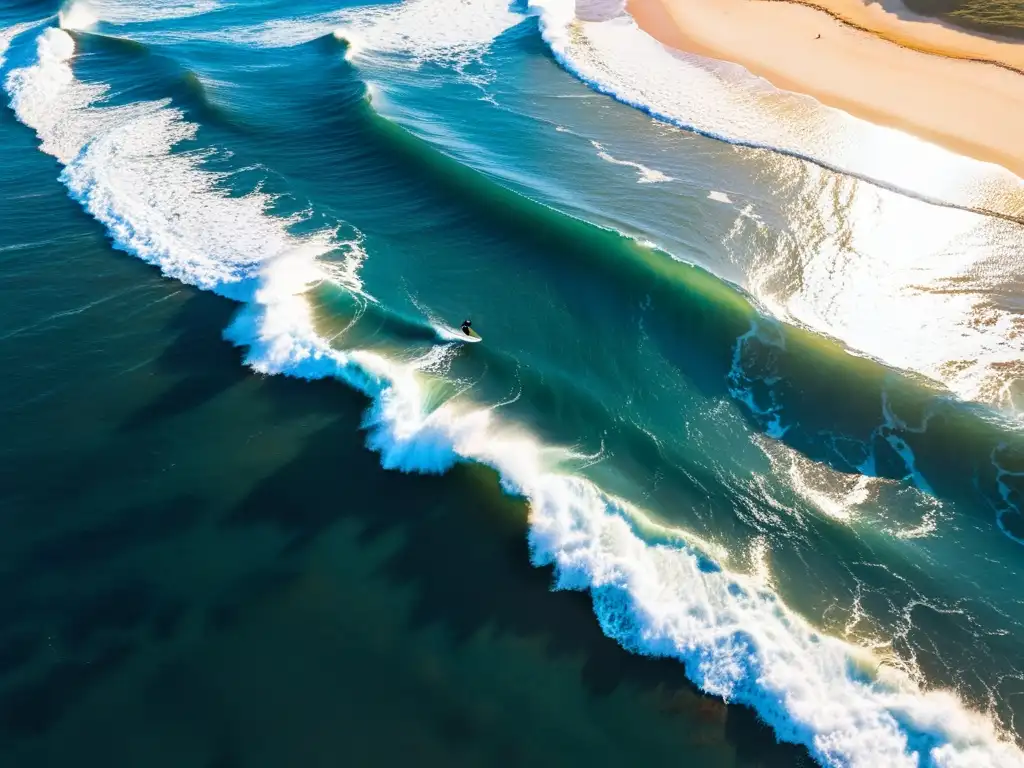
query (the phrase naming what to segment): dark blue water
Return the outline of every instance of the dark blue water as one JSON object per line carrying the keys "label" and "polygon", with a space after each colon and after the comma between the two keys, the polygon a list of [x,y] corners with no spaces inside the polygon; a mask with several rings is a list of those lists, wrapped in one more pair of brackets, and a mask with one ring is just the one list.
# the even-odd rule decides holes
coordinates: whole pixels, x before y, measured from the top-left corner
{"label": "dark blue water", "polygon": [[[383,763],[417,748],[436,762],[657,762],[702,743],[708,763],[791,762],[801,758],[771,738],[803,746],[823,765],[1016,765],[1021,605],[1015,589],[1021,561],[1020,288],[1013,268],[1021,236],[1019,179],[776,93],[750,92],[735,72],[675,71],[717,107],[691,126],[683,93],[665,91],[659,61],[615,57],[638,33],[622,18],[562,28],[561,7],[422,1],[366,8],[300,3],[25,4],[4,10],[0,233],[2,390],[6,632],[0,645],[5,743],[23,764],[63,763],[79,752],[101,762],[153,763],[154,744],[169,745],[167,764],[254,765],[295,761]],[[932,164],[878,166],[854,150],[865,145]],[[699,132],[680,130],[589,88],[574,75],[616,97]],[[457,325],[470,315],[484,342],[462,344]],[[823,144],[821,124],[840,120],[846,132]],[[109,752],[110,726],[135,735]],[[304,699],[291,717],[282,702]]]}

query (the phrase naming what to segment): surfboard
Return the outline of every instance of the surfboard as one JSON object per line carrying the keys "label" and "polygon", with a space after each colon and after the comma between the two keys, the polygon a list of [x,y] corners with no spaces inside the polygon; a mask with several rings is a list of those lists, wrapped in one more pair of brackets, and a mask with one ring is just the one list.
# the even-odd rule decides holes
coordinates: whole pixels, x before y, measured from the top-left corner
{"label": "surfboard", "polygon": [[483,340],[471,327],[469,335],[465,334],[459,327],[451,327],[437,322],[433,327],[439,339],[446,341],[454,342],[475,343]]}

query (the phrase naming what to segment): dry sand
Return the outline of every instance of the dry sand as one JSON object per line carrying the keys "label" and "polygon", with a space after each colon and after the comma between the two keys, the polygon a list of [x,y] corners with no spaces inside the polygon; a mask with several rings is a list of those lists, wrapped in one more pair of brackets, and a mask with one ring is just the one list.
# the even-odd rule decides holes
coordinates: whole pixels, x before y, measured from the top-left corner
{"label": "dry sand", "polygon": [[859,0],[786,0],[822,9],[831,15],[904,46],[930,53],[940,54],[948,57],[990,61],[1024,72],[1024,43],[958,28],[942,20],[919,15],[907,8],[901,0],[881,0],[869,3]]}
{"label": "dry sand", "polygon": [[[816,0],[815,6],[762,0],[629,0],[628,9],[641,28],[664,44],[685,51],[740,64],[780,88],[813,96],[818,100],[875,123],[898,128],[963,154],[1004,166],[1024,179],[1024,75],[1013,69],[1024,69],[1024,45],[956,30],[943,23],[926,20],[907,11],[898,0],[883,0],[885,6],[866,6],[859,0]],[[980,59],[998,62],[998,66],[963,59]],[[835,20],[836,15],[863,29]]]}

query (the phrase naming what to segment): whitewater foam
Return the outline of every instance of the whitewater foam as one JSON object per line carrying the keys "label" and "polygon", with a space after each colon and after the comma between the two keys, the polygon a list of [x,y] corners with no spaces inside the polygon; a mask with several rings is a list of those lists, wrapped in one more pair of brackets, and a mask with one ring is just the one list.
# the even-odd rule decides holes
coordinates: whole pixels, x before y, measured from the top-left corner
{"label": "whitewater foam", "polygon": [[961,399],[986,403],[1008,414],[1019,413],[1012,392],[1021,382],[1019,320],[1011,299],[1020,269],[1019,226],[958,211],[927,208],[910,199],[863,188],[856,190],[834,179],[807,199],[791,206],[790,226],[774,231],[740,214],[724,243],[738,257],[746,260],[746,286],[777,318],[814,329],[895,368],[913,370],[945,385]]}
{"label": "whitewater foam", "polygon": [[209,13],[221,7],[217,0],[149,0],[145,3],[127,3],[116,0],[77,0],[66,6],[60,13],[60,27],[70,30],[86,30],[101,20],[108,23],[118,25],[150,22],[183,18]]}
{"label": "whitewater foam", "polygon": [[287,48],[305,44],[330,34],[336,30],[342,18],[342,11],[333,11],[298,17],[266,20],[257,23],[223,27],[215,29],[193,29],[181,30],[149,29],[139,32],[133,32],[133,35],[145,41],[159,44],[195,40],[264,49]]}
{"label": "whitewater foam", "polygon": [[776,440],[755,436],[755,443],[769,460],[774,474],[788,478],[790,487],[811,506],[830,518],[843,523],[853,522],[858,507],[865,503],[871,494],[871,484],[881,482],[874,478],[863,475],[844,475],[823,464],[812,460]]}
{"label": "whitewater foam", "polygon": [[[780,383],[778,358],[786,351],[785,337],[779,324],[765,319],[755,319],[748,330],[737,338],[733,350],[732,364],[727,375],[729,391],[732,397],[745,406],[749,413],[759,421],[767,436],[776,439],[782,438],[791,427],[782,423],[783,408],[776,395],[775,386]],[[911,426],[895,414],[887,392],[882,390],[880,405],[880,422],[874,429],[863,446],[865,456],[857,468],[862,476],[874,476],[876,469],[874,442],[880,440],[885,441],[901,459],[906,470],[904,480],[926,494],[935,495],[932,487],[917,467],[915,455],[904,435],[925,433],[935,411],[928,409],[919,426]],[[845,513],[808,486],[798,473],[790,475],[794,488],[825,513],[838,517],[845,517]],[[861,503],[866,497],[866,486],[853,494]]]}
{"label": "whitewater foam", "polygon": [[933,414],[929,411],[923,416],[922,423],[917,427],[911,427],[895,414],[887,392],[883,390],[882,395],[882,407],[883,423],[873,432],[872,437],[880,437],[884,439],[903,461],[908,474],[904,478],[920,490],[930,495],[935,495],[932,487],[917,468],[916,463],[916,456],[902,435],[906,433],[922,434],[926,432],[928,423]]}
{"label": "whitewater foam", "polygon": [[529,0],[529,8],[539,16],[541,34],[562,66],[592,88],[677,127],[731,143],[790,155],[936,203],[996,212],[1007,197],[1019,194],[1023,181],[1005,169],[958,155],[893,129],[877,126],[823,105],[813,99],[777,89],[739,66],[670,50],[642,31],[617,0]]}
{"label": "whitewater foam", "polygon": [[96,24],[99,20],[91,6],[83,2],[77,2],[64,7],[58,14],[58,19],[60,28],[68,30],[85,30],[90,28]]}
{"label": "whitewater foam", "polygon": [[632,652],[681,660],[690,678],[710,693],[752,706],[782,739],[806,745],[820,762],[831,765],[1011,766],[1021,764],[1021,753],[998,737],[990,723],[965,709],[951,693],[922,692],[899,674],[865,674],[864,651],[815,631],[754,579],[728,573],[678,533],[651,545],[637,531],[656,526],[637,509],[603,492],[590,481],[546,470],[550,449],[495,417],[492,410],[447,403],[428,413],[424,407],[421,370],[444,362],[440,353],[403,365],[366,350],[337,350],[319,336],[305,292],[324,276],[317,260],[340,245],[329,232],[302,238],[290,234],[288,221],[267,214],[268,197],[257,193],[234,198],[223,189],[224,176],[205,170],[201,152],[173,153],[174,144],[194,135],[195,128],[164,101],[113,107],[103,104],[108,88],[77,82],[70,67],[74,41],[62,30],[48,30],[40,37],[37,63],[11,74],[5,84],[18,118],[36,130],[43,148],[66,166],[61,177],[73,198],[105,225],[115,246],[159,267],[166,275],[243,302],[225,337],[245,350],[245,362],[256,371],[310,379],[334,377],[364,393],[372,400],[363,422],[369,447],[380,453],[382,466],[409,472],[443,472],[462,459],[496,468],[503,488],[530,501],[529,545],[534,564],[554,566],[556,588],[590,590],[601,629]]}
{"label": "whitewater foam", "polygon": [[[993,242],[1018,226],[965,212],[925,206],[918,201],[857,184],[853,204],[842,210],[823,210],[807,221],[807,232],[770,231],[747,204],[738,214],[730,239],[737,241],[736,262],[750,263],[744,285],[776,318],[810,327],[892,367],[916,371],[949,387],[957,396],[1018,413],[1013,390],[1020,384],[1007,367],[1020,357],[1014,313],[990,291],[995,280],[980,281],[982,270],[997,277],[1014,274],[1015,247]],[[895,132],[858,121],[794,95],[779,92],[733,67],[673,54],[638,30],[628,16],[605,10],[606,21],[576,20],[571,2],[538,0],[543,34],[566,65],[596,87],[637,106],[656,104],[665,120],[688,109],[705,129],[729,128],[722,136],[765,136],[762,145],[832,161],[855,146],[871,146],[870,162],[885,157],[884,167],[891,170],[890,153],[907,159],[906,170],[926,161],[928,175],[910,185],[920,193],[968,185],[980,196],[972,202],[986,205],[985,185],[965,184],[967,176],[988,178],[988,186],[1021,188],[1019,180]],[[459,11],[458,32],[425,30],[423,16],[432,8],[438,17],[451,10],[446,1],[421,0],[406,7],[354,11],[349,27],[336,33],[350,42],[352,58],[379,52],[403,53],[403,62],[475,60],[485,54],[492,38],[513,21],[502,2],[475,0]],[[474,167],[484,167],[479,147],[453,149],[459,140],[442,132],[436,121],[377,105],[378,111],[430,138],[440,137],[447,150],[464,160],[472,150]],[[641,184],[671,181],[670,176],[643,164],[621,158],[597,142],[594,147],[605,162],[636,169]],[[711,190],[707,199],[724,204],[734,203],[727,193]],[[574,12],[595,19],[594,3],[582,3]],[[866,176],[878,175],[855,160],[853,171]],[[795,251],[791,259],[778,258],[778,252]],[[849,226],[856,216],[865,219],[861,226]],[[844,201],[853,187],[841,189]],[[930,343],[938,334],[945,343]]]}
{"label": "whitewater foam", "polygon": [[727,376],[729,391],[733,398],[744,404],[753,416],[759,418],[768,436],[777,439],[782,438],[790,427],[782,425],[782,406],[777,400],[773,385],[777,383],[777,358],[786,351],[785,338],[779,325],[768,320],[754,319],[749,330],[737,338],[733,351],[732,363]]}
{"label": "whitewater foam", "polygon": [[634,168],[637,172],[638,176],[637,183],[657,183],[673,181],[673,178],[660,171],[648,167],[638,162],[618,159],[609,154],[601,144],[595,141],[590,142],[598,151],[598,156],[603,160],[612,164]]}
{"label": "whitewater foam", "polygon": [[[1019,266],[1019,225],[975,215],[991,211],[1019,223],[1024,182],[1004,169],[962,157],[902,133],[867,123],[804,97],[779,90],[737,66],[670,50],[642,32],[617,0],[532,0],[529,7],[538,15],[541,33],[561,65],[593,88],[672,125],[735,144],[781,152],[873,183],[877,189],[848,183],[834,193],[847,203],[824,211],[833,197],[822,193],[819,211],[807,220],[806,232],[780,232],[772,243],[756,233],[740,241],[739,260],[764,252],[748,272],[745,286],[780,319],[806,325],[897,368],[910,369],[943,383],[960,398],[986,403],[1020,419],[1019,321],[1011,299]],[[708,199],[729,204],[729,196],[712,190]],[[963,211],[921,206],[923,201]],[[896,190],[904,195],[884,194],[881,189]]]}
{"label": "whitewater foam", "polygon": [[333,33],[350,44],[352,58],[364,54],[399,54],[415,67],[430,62],[441,62],[462,67],[479,60],[497,37],[523,20],[524,16],[512,10],[508,2],[489,0],[410,0],[399,4],[354,9],[343,12],[341,26]]}
{"label": "whitewater foam", "polygon": [[[1001,453],[1008,452],[1008,446],[1004,443],[999,443],[990,454],[990,460],[996,472],[996,482],[1002,505],[996,509],[996,521],[1001,531],[1010,538],[1019,543],[1024,544],[1024,538],[1010,530],[1006,522],[1008,516],[1016,517],[1018,524],[1015,528],[1020,529],[1019,521],[1024,512],[1018,505],[1024,496],[1024,491],[1018,490],[1013,487],[1015,479],[1024,478],[1024,471],[1017,471],[1008,469],[999,462]],[[1020,487],[1024,489],[1024,482],[1018,481]],[[1015,497],[1019,503],[1014,503]]]}
{"label": "whitewater foam", "polygon": [[6,62],[6,56],[14,39],[18,37],[34,27],[40,22],[33,21],[16,24],[5,28],[0,28],[0,70],[2,70]]}

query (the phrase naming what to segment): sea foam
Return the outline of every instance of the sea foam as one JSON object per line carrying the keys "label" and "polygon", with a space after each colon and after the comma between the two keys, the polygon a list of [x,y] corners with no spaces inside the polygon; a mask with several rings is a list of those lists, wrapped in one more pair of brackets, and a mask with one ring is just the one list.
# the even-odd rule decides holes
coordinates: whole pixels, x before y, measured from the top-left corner
{"label": "sea foam", "polygon": [[41,22],[34,21],[16,24],[5,28],[0,28],[0,72],[6,63],[6,57],[11,45],[16,38],[30,30]]}
{"label": "sea foam", "polygon": [[[1020,383],[1014,363],[1019,356],[1014,317],[1002,285],[1012,286],[1019,224],[976,215],[987,206],[1021,206],[1021,180],[999,168],[959,156],[897,131],[867,123],[802,96],[777,90],[739,67],[670,51],[640,30],[616,0],[536,0],[529,5],[537,13],[540,31],[563,66],[594,88],[670,123],[730,142],[799,157],[876,183],[876,188],[809,168],[814,179],[838,179],[857,204],[836,211],[823,201],[819,241],[783,230],[772,233],[762,252],[750,243],[754,229],[766,229],[749,205],[740,210],[726,248],[738,247],[735,260],[746,265],[744,287],[780,320],[810,327],[894,368],[909,369],[942,383],[961,399],[984,403],[1021,420]],[[521,19],[498,0],[453,4],[451,0],[417,0],[399,5],[346,10],[344,27],[334,33],[350,42],[349,58],[384,56],[385,66],[418,66],[427,61],[461,70],[467,62],[483,60],[494,39]],[[638,183],[670,182],[670,175],[616,155],[609,146],[594,145],[605,162],[636,169]],[[441,133],[435,120],[418,120],[418,133]],[[379,78],[377,111],[399,113],[380,104],[385,78]],[[843,215],[863,217],[869,223],[849,228]],[[711,190],[709,200],[731,205],[726,193]],[[776,257],[788,247],[798,252],[795,260]],[[480,168],[482,149],[474,147],[474,163]],[[959,210],[929,207],[921,199]],[[435,18],[453,19],[450,24],[436,25]],[[456,143],[445,134],[448,149]]]}
{"label": "sea foam", "polygon": [[447,0],[409,0],[402,3],[354,9],[344,12],[341,26],[334,32],[336,36],[349,42],[357,56],[360,51],[371,51],[376,54],[402,54],[405,61],[418,65],[431,61],[465,64],[477,59],[498,36],[521,22],[525,16],[512,10],[508,2]]}
{"label": "sea foam", "polygon": [[70,66],[75,42],[65,31],[50,28],[39,38],[37,62],[10,75],[5,84],[18,118],[37,132],[42,147],[65,166],[61,177],[71,196],[105,226],[116,247],[159,267],[168,276],[241,302],[242,307],[224,335],[245,350],[245,362],[257,371],[309,379],[333,377],[357,389],[371,400],[364,422],[369,447],[378,452],[384,467],[410,472],[443,472],[459,461],[473,461],[495,468],[505,491],[525,497],[530,505],[529,545],[533,564],[554,566],[556,589],[589,590],[601,628],[631,652],[680,660],[692,680],[709,693],[752,706],[782,739],[805,745],[822,764],[861,766],[1010,766],[1024,763],[1021,752],[997,736],[991,723],[945,692],[923,692],[904,676],[876,669],[865,651],[817,632],[763,586],[763,579],[729,573],[679,533],[654,546],[639,534],[649,524],[641,511],[609,495],[587,480],[546,470],[547,449],[521,430],[500,421],[491,409],[449,403],[431,412],[425,411],[419,365],[398,363],[366,350],[338,350],[318,335],[305,291],[324,276],[317,257],[349,247],[327,232],[301,238],[290,233],[289,221],[268,214],[269,199],[257,193],[234,198],[223,189],[224,178],[205,169],[203,152],[173,153],[175,143],[194,136],[195,128],[165,101],[113,107],[105,103],[107,87],[78,82]]}
{"label": "sea foam", "polygon": [[637,172],[638,176],[637,183],[657,183],[673,181],[673,178],[662,172],[648,167],[638,162],[620,159],[609,154],[603,145],[595,141],[590,142],[598,152],[598,156],[603,160],[609,163],[616,165],[634,168]]}
{"label": "sea foam", "polygon": [[542,36],[562,66],[592,88],[677,127],[734,144],[793,156],[933,203],[972,210],[999,212],[1004,200],[1020,193],[1022,180],[1001,167],[966,158],[896,130],[875,125],[823,105],[812,98],[779,90],[737,65],[673,51],[643,32],[618,0],[529,0],[529,8],[538,16]]}
{"label": "sea foam", "polygon": [[[764,264],[748,273],[745,287],[773,309],[778,318],[807,325],[896,367],[912,369],[945,384],[959,397],[988,404],[1021,419],[1020,378],[1013,373],[1019,352],[1014,312],[998,299],[1006,284],[1013,285],[1017,251],[1009,243],[1018,237],[1024,181],[1000,167],[964,157],[904,133],[857,119],[805,96],[782,91],[736,65],[670,50],[642,31],[617,0],[530,0],[530,8],[538,15],[541,34],[560,64],[589,86],[662,121],[725,142],[800,158],[900,194],[886,197],[885,211],[904,210],[906,215],[875,216],[869,225],[855,227],[856,249],[832,254],[830,241],[800,257],[801,279],[779,274],[788,264],[771,251]],[[775,280],[799,286],[799,293],[780,299],[761,286]],[[860,193],[858,213],[863,215],[873,197]],[[893,222],[884,240],[871,238],[884,223]],[[923,210],[920,201],[957,210]],[[979,218],[977,213],[993,214],[1014,223]],[[842,218],[836,214],[825,225],[841,227]],[[715,191],[709,197],[722,203],[729,200]]]}
{"label": "sea foam", "polygon": [[93,26],[101,19],[110,24],[131,24],[183,18],[209,13],[221,7],[217,0],[151,0],[145,3],[127,3],[116,0],[75,0],[64,7],[60,14],[61,28],[73,30],[83,30]]}

